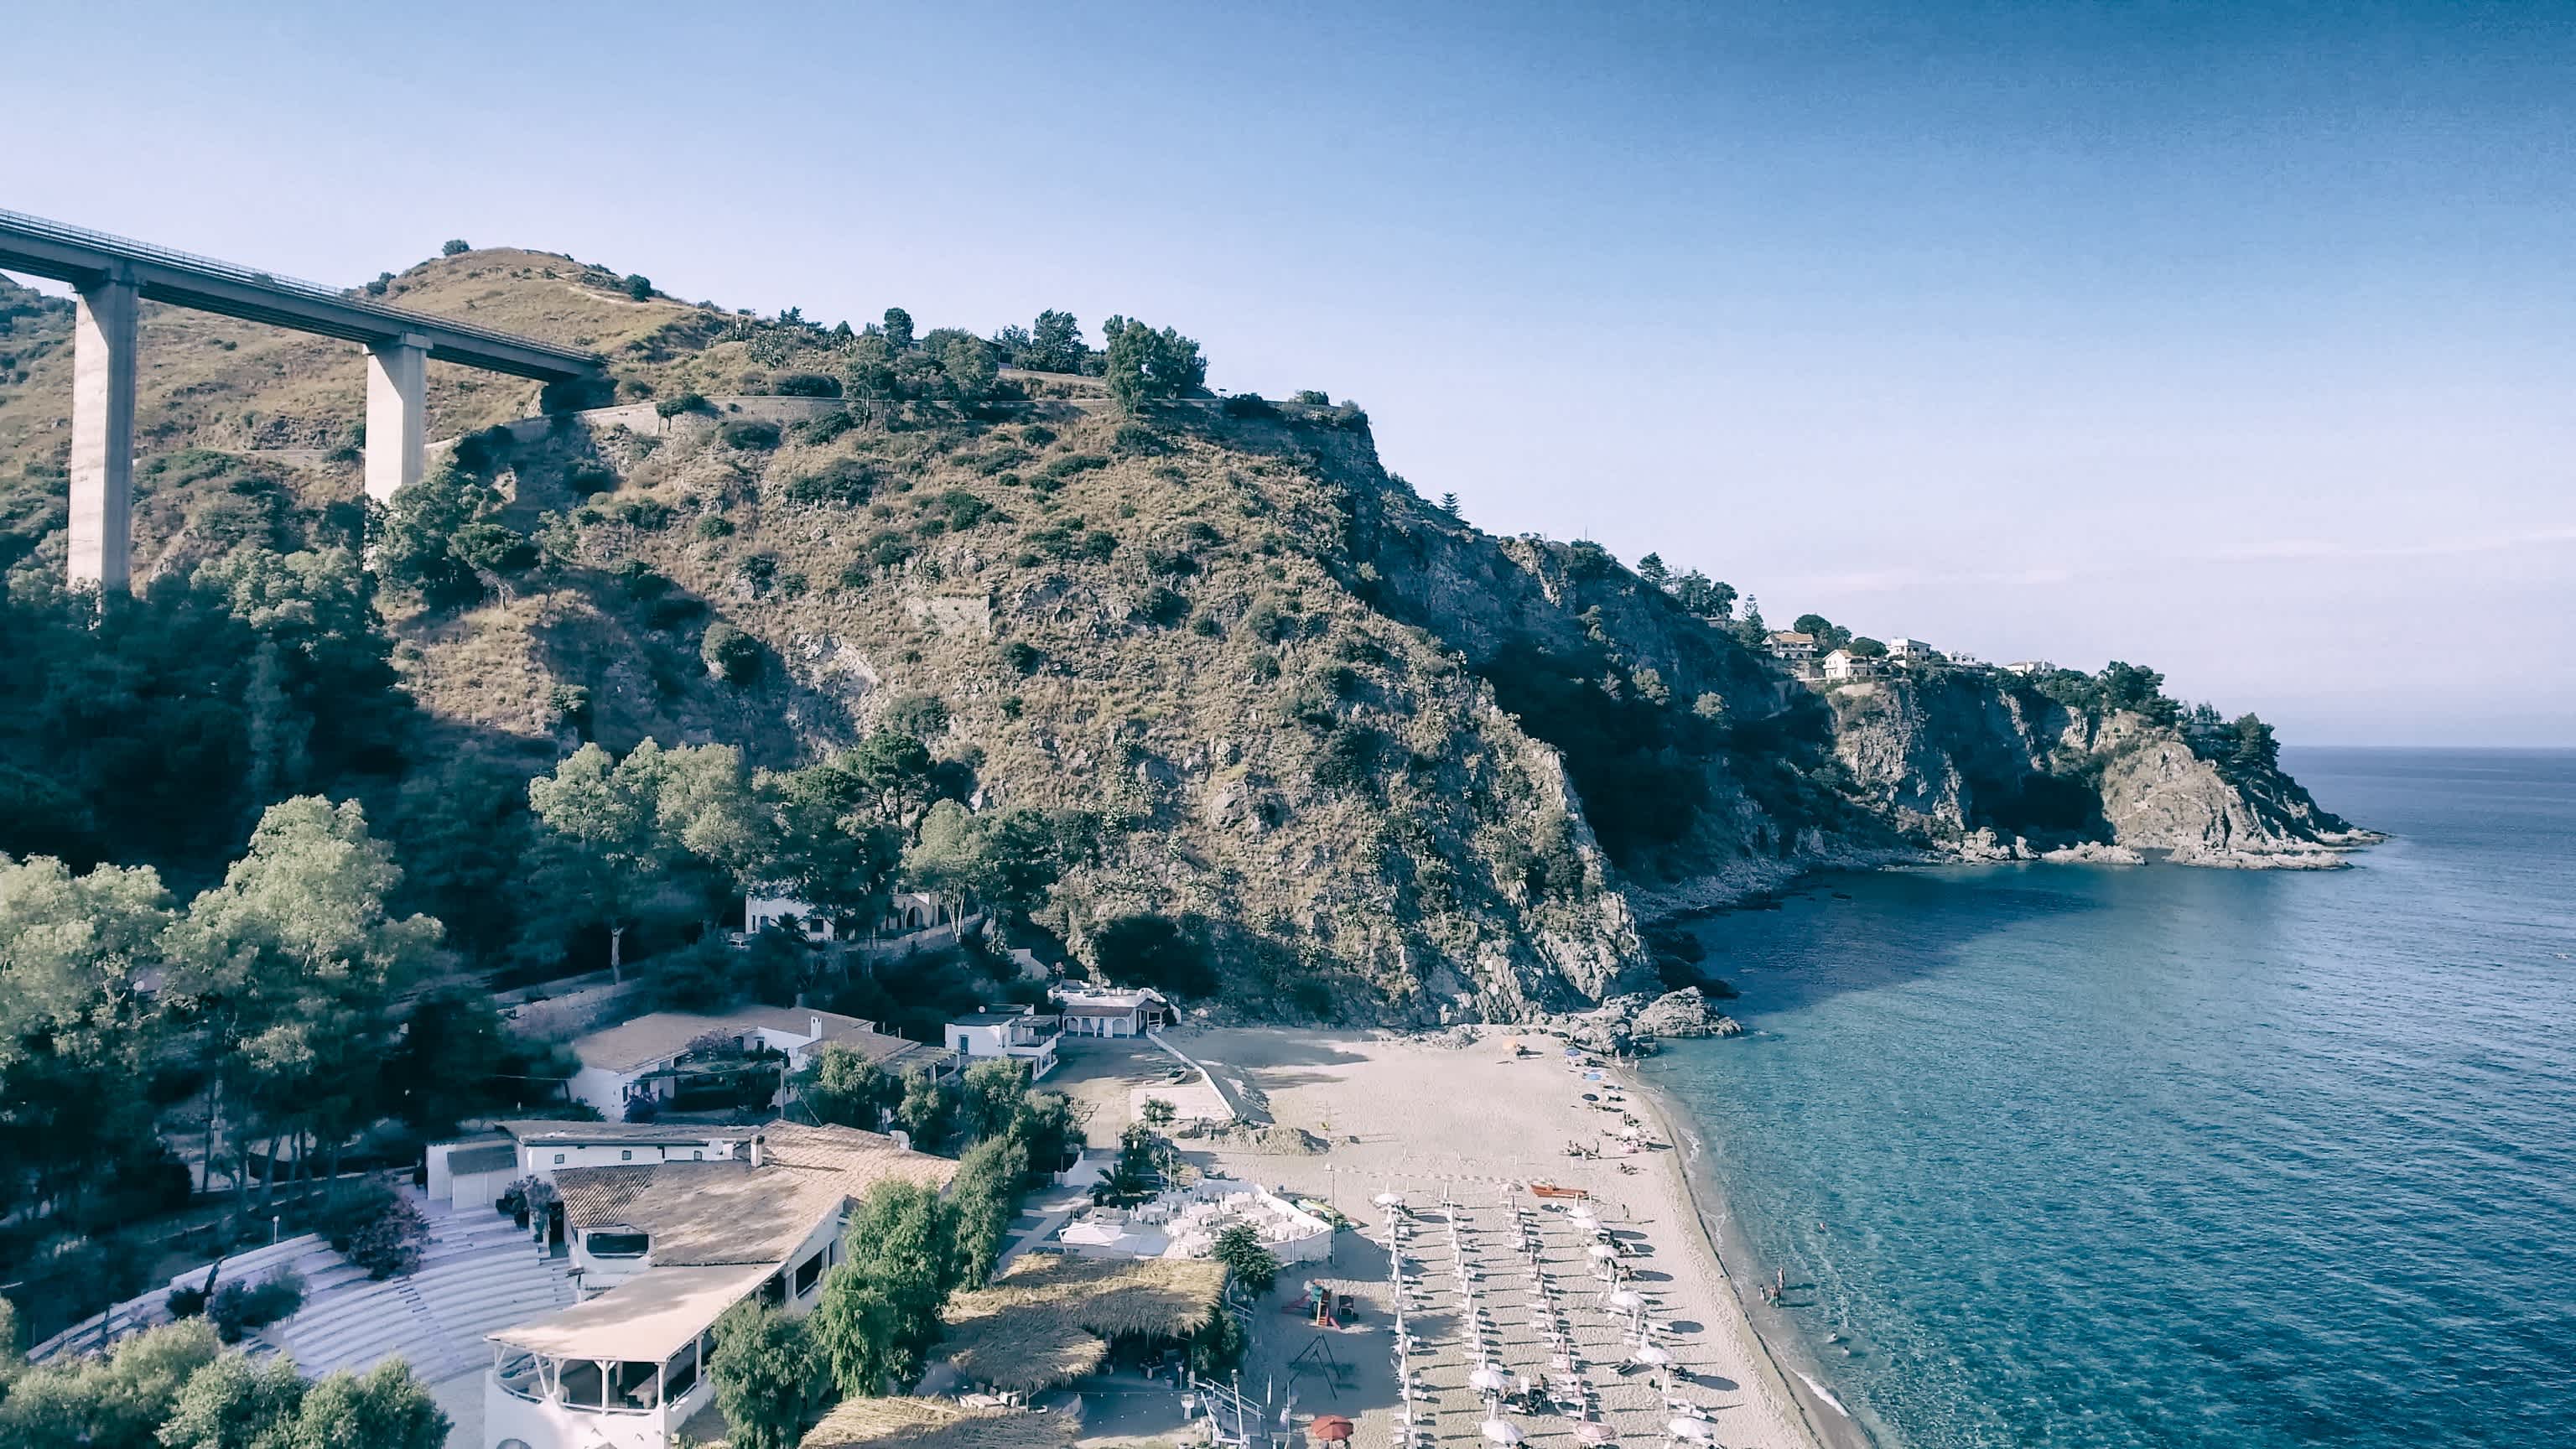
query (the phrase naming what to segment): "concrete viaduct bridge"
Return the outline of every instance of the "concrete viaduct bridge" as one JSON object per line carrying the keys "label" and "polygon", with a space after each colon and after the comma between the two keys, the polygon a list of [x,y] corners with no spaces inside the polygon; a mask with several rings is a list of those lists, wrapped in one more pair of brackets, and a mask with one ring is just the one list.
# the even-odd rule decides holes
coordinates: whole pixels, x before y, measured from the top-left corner
{"label": "concrete viaduct bridge", "polygon": [[552,383],[600,377],[604,369],[600,357],[488,329],[352,299],[341,291],[0,209],[0,269],[68,282],[77,294],[70,484],[70,582],[126,591],[131,575],[131,499],[139,302],[145,299],[361,343],[368,375],[364,475],[368,496],[382,502],[424,473],[425,362],[434,359]]}

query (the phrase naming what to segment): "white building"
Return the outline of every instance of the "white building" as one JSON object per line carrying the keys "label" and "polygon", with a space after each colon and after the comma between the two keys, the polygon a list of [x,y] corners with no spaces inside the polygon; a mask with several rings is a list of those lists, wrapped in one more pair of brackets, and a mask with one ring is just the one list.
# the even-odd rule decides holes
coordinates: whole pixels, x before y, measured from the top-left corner
{"label": "white building", "polygon": [[1167,999],[1151,988],[1129,991],[1105,991],[1061,988],[1055,993],[1066,1034],[1106,1037],[1138,1037],[1169,1023],[1172,1010]]}
{"label": "white building", "polygon": [[1009,1058],[1028,1062],[1032,1081],[1044,1078],[1057,1065],[1057,1046],[1064,1030],[1061,1016],[1038,1014],[1033,1007],[1023,1005],[979,1012],[946,1024],[944,1033],[946,1049],[964,1059]]}
{"label": "white building", "polygon": [[427,1197],[447,1202],[456,1209],[491,1208],[513,1182],[532,1177],[551,1181],[558,1169],[735,1159],[760,1129],[683,1123],[663,1124],[545,1120],[501,1121],[490,1135],[460,1141],[434,1144],[427,1149]]}
{"label": "white building", "polygon": [[810,943],[820,944],[836,939],[836,924],[830,916],[808,903],[791,897],[753,894],[746,897],[743,943],[770,928],[794,931]]}
{"label": "white building", "polygon": [[1167,1190],[1131,1209],[1095,1208],[1084,1211],[1059,1230],[1055,1243],[1063,1251],[1081,1256],[1147,1258],[1206,1258],[1213,1254],[1215,1237],[1237,1223],[1251,1226],[1267,1248],[1283,1263],[1319,1262],[1329,1256],[1335,1230],[1330,1222],[1285,1198],[1247,1182],[1210,1178],[1185,1188]]}
{"label": "white building", "polygon": [[1879,672],[1877,660],[1855,655],[1846,649],[1838,649],[1825,656],[1822,665],[1823,678],[1830,681],[1847,681],[1872,677]]}
{"label": "white building", "polygon": [[698,1084],[747,1075],[762,1055],[770,1054],[781,1079],[802,1068],[824,1044],[846,1044],[892,1072],[924,1068],[939,1074],[946,1066],[944,1055],[920,1043],[878,1032],[870,1021],[815,1009],[748,1007],[718,1015],[658,1011],[576,1039],[571,1046],[582,1067],[571,1082],[571,1094],[612,1121],[622,1120],[632,1102],[649,1101],[664,1107],[676,1105]]}
{"label": "white building", "polygon": [[1816,659],[1819,643],[1813,634],[1796,631],[1773,631],[1768,636],[1769,651],[1775,658],[1794,663]]}
{"label": "white building", "polygon": [[[958,1164],[905,1149],[882,1135],[837,1127],[803,1127],[781,1121],[760,1128],[732,1158],[564,1168],[554,1178],[585,1298],[575,1306],[491,1333],[494,1359],[484,1379],[484,1449],[666,1449],[713,1401],[707,1362],[715,1322],[733,1306],[755,1297],[799,1315],[818,1302],[823,1275],[839,1260],[841,1236],[850,1206],[876,1183],[897,1178],[944,1189]],[[691,1434],[723,1433],[722,1424],[699,1422]]]}
{"label": "white building", "polygon": [[1939,657],[1938,652],[1922,641],[1900,636],[1888,640],[1886,644],[1889,660],[1908,663],[1929,661]]}
{"label": "white building", "polygon": [[2055,672],[2057,667],[2052,662],[2041,660],[2022,660],[2001,666],[2005,672],[2024,677],[2049,674]]}

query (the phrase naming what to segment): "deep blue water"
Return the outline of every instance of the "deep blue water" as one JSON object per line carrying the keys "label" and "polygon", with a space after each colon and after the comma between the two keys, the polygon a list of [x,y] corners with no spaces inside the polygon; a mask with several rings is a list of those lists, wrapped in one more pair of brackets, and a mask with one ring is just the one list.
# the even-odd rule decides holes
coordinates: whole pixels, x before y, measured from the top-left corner
{"label": "deep blue water", "polygon": [[2309,751],[2286,761],[2327,807],[2398,837],[2334,874],[2030,866],[1833,877],[1775,911],[1734,913],[1701,924],[1716,969],[1740,985],[1747,1038],[1682,1045],[1649,1072],[1701,1127],[1735,1250],[1763,1275],[1786,1269],[1790,1343],[1883,1439],[1906,1446],[2576,1445],[2576,752]]}

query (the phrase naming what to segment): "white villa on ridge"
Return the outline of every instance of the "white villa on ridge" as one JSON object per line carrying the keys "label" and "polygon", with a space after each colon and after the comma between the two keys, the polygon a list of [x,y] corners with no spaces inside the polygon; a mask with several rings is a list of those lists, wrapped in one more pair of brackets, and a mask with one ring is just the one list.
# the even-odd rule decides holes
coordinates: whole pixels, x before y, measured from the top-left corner
{"label": "white villa on ridge", "polygon": [[1890,660],[1903,663],[1924,662],[1938,658],[1938,652],[1922,641],[1902,636],[1889,639],[1886,643],[1887,656]]}
{"label": "white villa on ridge", "polygon": [[1825,656],[1822,666],[1823,677],[1829,681],[1847,681],[1872,677],[1879,672],[1878,661],[1856,655],[1847,649],[1837,649]]}
{"label": "white villa on ridge", "polygon": [[948,1063],[937,1049],[877,1031],[873,1022],[811,1008],[746,1007],[718,1015],[657,1011],[576,1039],[570,1046],[582,1066],[569,1085],[572,1097],[593,1107],[611,1122],[624,1118],[631,1103],[650,1102],[663,1108],[678,1102],[693,1080],[742,1071],[713,1057],[726,1050],[746,1055],[769,1052],[782,1054],[784,1075],[801,1069],[819,1047],[832,1043],[850,1046],[889,1071],[899,1073],[921,1067],[940,1075]]}
{"label": "white villa on ridge", "polygon": [[[715,1321],[737,1304],[755,1298],[800,1315],[819,1302],[821,1278],[839,1259],[842,1233],[850,1206],[878,1182],[901,1179],[944,1190],[958,1163],[905,1149],[886,1136],[840,1127],[806,1127],[778,1120],[753,1131],[725,1157],[562,1168],[552,1171],[582,1298],[576,1305],[489,1333],[493,1359],[484,1379],[482,1446],[489,1449],[666,1449],[713,1401],[707,1362]],[[585,1134],[600,1124],[510,1123],[523,1147],[541,1143],[554,1128]],[[724,1432],[719,1421],[690,1425],[693,1435]]]}
{"label": "white villa on ridge", "polygon": [[946,1049],[966,1060],[1001,1057],[1028,1062],[1032,1081],[1044,1078],[1057,1064],[1057,1045],[1064,1031],[1062,1016],[1038,1014],[1034,1007],[1023,1005],[981,1011],[947,1023],[944,1033]]}

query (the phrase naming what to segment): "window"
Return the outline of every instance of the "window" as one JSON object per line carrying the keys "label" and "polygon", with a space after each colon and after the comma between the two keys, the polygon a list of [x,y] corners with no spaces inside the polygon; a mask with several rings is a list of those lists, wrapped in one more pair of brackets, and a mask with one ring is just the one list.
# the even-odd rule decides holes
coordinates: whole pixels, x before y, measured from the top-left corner
{"label": "window", "polygon": [[793,1287],[794,1295],[800,1298],[812,1291],[822,1275],[824,1264],[824,1253],[819,1251],[795,1268]]}
{"label": "window", "polygon": [[644,1256],[649,1250],[649,1234],[637,1232],[611,1232],[593,1231],[585,1235],[584,1243],[590,1255],[596,1258],[631,1258]]}
{"label": "window", "polygon": [[562,1153],[556,1153],[553,1157],[553,1164],[560,1167],[566,1163],[566,1154]]}
{"label": "window", "polygon": [[621,1149],[621,1161],[633,1161],[633,1149]]}
{"label": "window", "polygon": [[706,1152],[702,1149],[694,1149],[692,1153],[692,1160],[704,1161]]}

